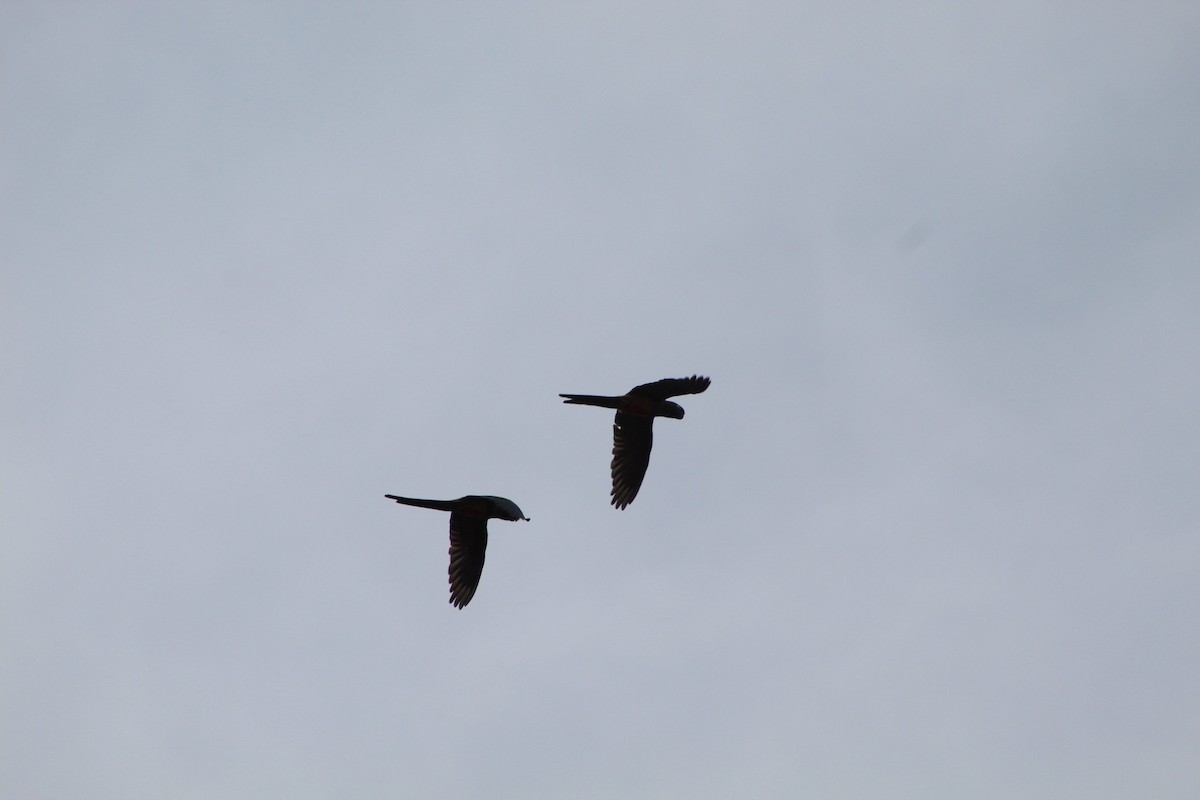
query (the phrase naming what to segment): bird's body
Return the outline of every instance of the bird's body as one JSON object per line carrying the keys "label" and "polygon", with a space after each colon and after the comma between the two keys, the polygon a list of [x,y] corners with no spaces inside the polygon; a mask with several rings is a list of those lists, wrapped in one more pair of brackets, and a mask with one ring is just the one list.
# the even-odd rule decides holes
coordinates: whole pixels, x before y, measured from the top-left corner
{"label": "bird's body", "polygon": [[693,375],[689,378],[666,379],[637,386],[622,396],[610,396],[571,394],[560,394],[566,404],[579,404],[615,409],[613,458],[611,464],[612,481],[611,504],[622,511],[634,500],[645,477],[653,442],[653,421],[655,417],[684,418],[684,409],[668,398],[685,394],[695,394],[705,391],[711,383],[710,378]]}
{"label": "bird's body", "polygon": [[430,500],[384,495],[401,504],[450,512],[450,563],[449,567],[450,603],[461,609],[470,602],[479,584],[484,563],[487,544],[487,520],[495,518],[513,521],[528,520],[513,501],[501,497],[468,495],[455,500]]}

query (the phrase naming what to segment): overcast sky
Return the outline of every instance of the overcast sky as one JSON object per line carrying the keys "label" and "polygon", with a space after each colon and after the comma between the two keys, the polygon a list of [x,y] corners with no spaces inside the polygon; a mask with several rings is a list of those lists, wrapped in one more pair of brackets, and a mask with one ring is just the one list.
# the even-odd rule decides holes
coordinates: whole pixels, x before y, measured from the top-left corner
{"label": "overcast sky", "polygon": [[[393,3],[4,3],[0,8],[0,362],[4,374],[0,493],[0,796],[17,799],[477,798],[1192,799],[1200,795],[1200,40],[1200,4],[1180,3]],[[636,502],[622,513],[608,506],[611,412],[561,405],[558,392],[621,393],[642,382],[699,373],[714,379],[706,394],[682,398],[686,420],[659,420],[650,472]],[[484,580],[465,611],[447,604],[447,515],[386,502],[384,493],[436,498],[492,493],[517,501],[532,522],[493,521]]]}

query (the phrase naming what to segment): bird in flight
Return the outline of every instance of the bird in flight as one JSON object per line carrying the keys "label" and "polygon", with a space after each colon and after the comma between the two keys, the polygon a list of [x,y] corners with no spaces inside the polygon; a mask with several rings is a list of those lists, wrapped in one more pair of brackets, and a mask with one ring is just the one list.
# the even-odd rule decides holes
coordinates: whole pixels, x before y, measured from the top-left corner
{"label": "bird in flight", "polygon": [[649,462],[653,439],[652,426],[654,418],[659,416],[680,419],[684,417],[684,408],[668,399],[680,395],[701,393],[709,387],[711,378],[694,375],[689,378],[673,378],[640,385],[621,396],[606,396],[571,394],[560,394],[566,404],[580,404],[615,409],[613,458],[611,464],[612,483],[611,504],[622,511],[634,500],[644,479]]}
{"label": "bird in flight", "polygon": [[469,603],[477,589],[484,565],[487,542],[487,520],[493,518],[511,521],[528,520],[514,502],[502,497],[468,495],[455,500],[434,500],[407,498],[388,494],[384,496],[401,504],[450,512],[450,562],[448,571],[451,603],[460,609]]}

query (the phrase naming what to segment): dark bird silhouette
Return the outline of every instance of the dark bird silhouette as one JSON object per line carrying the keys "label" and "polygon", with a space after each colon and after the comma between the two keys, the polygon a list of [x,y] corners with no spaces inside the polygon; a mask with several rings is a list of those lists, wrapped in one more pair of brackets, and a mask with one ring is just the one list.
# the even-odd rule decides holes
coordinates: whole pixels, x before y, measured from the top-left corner
{"label": "dark bird silhouette", "polygon": [[461,609],[469,603],[477,589],[484,565],[487,542],[487,519],[494,518],[514,521],[521,520],[528,521],[516,504],[504,497],[467,495],[456,500],[434,500],[407,498],[388,494],[384,496],[402,504],[451,512],[450,521],[449,575],[450,603]]}
{"label": "dark bird silhouette", "polygon": [[615,409],[613,458],[611,464],[612,481],[611,504],[622,511],[635,499],[642,483],[649,463],[653,440],[652,424],[655,417],[683,418],[685,413],[683,408],[668,398],[681,395],[702,393],[710,386],[710,378],[693,375],[689,378],[665,379],[637,386],[623,396],[606,396],[571,394],[560,394],[566,404],[581,404]]}

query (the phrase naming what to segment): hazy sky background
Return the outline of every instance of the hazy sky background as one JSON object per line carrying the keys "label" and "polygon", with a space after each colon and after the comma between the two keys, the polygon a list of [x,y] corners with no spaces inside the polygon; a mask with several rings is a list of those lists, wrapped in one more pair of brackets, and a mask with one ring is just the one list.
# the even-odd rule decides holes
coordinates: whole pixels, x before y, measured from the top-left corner
{"label": "hazy sky background", "polygon": [[[851,4],[541,3],[4,3],[0,8],[2,442],[0,600],[0,795],[6,798],[636,798],[1193,799],[1200,794],[1200,146],[1200,4],[1180,3]],[[619,393],[647,380],[711,374],[709,392],[682,399],[687,419],[659,421],[651,469],[636,503],[622,513],[608,507],[611,414],[560,405],[557,392]],[[532,523],[495,522],[480,591],[461,613],[447,604],[447,515],[388,503],[385,492],[426,498],[495,493],[517,501]]]}

